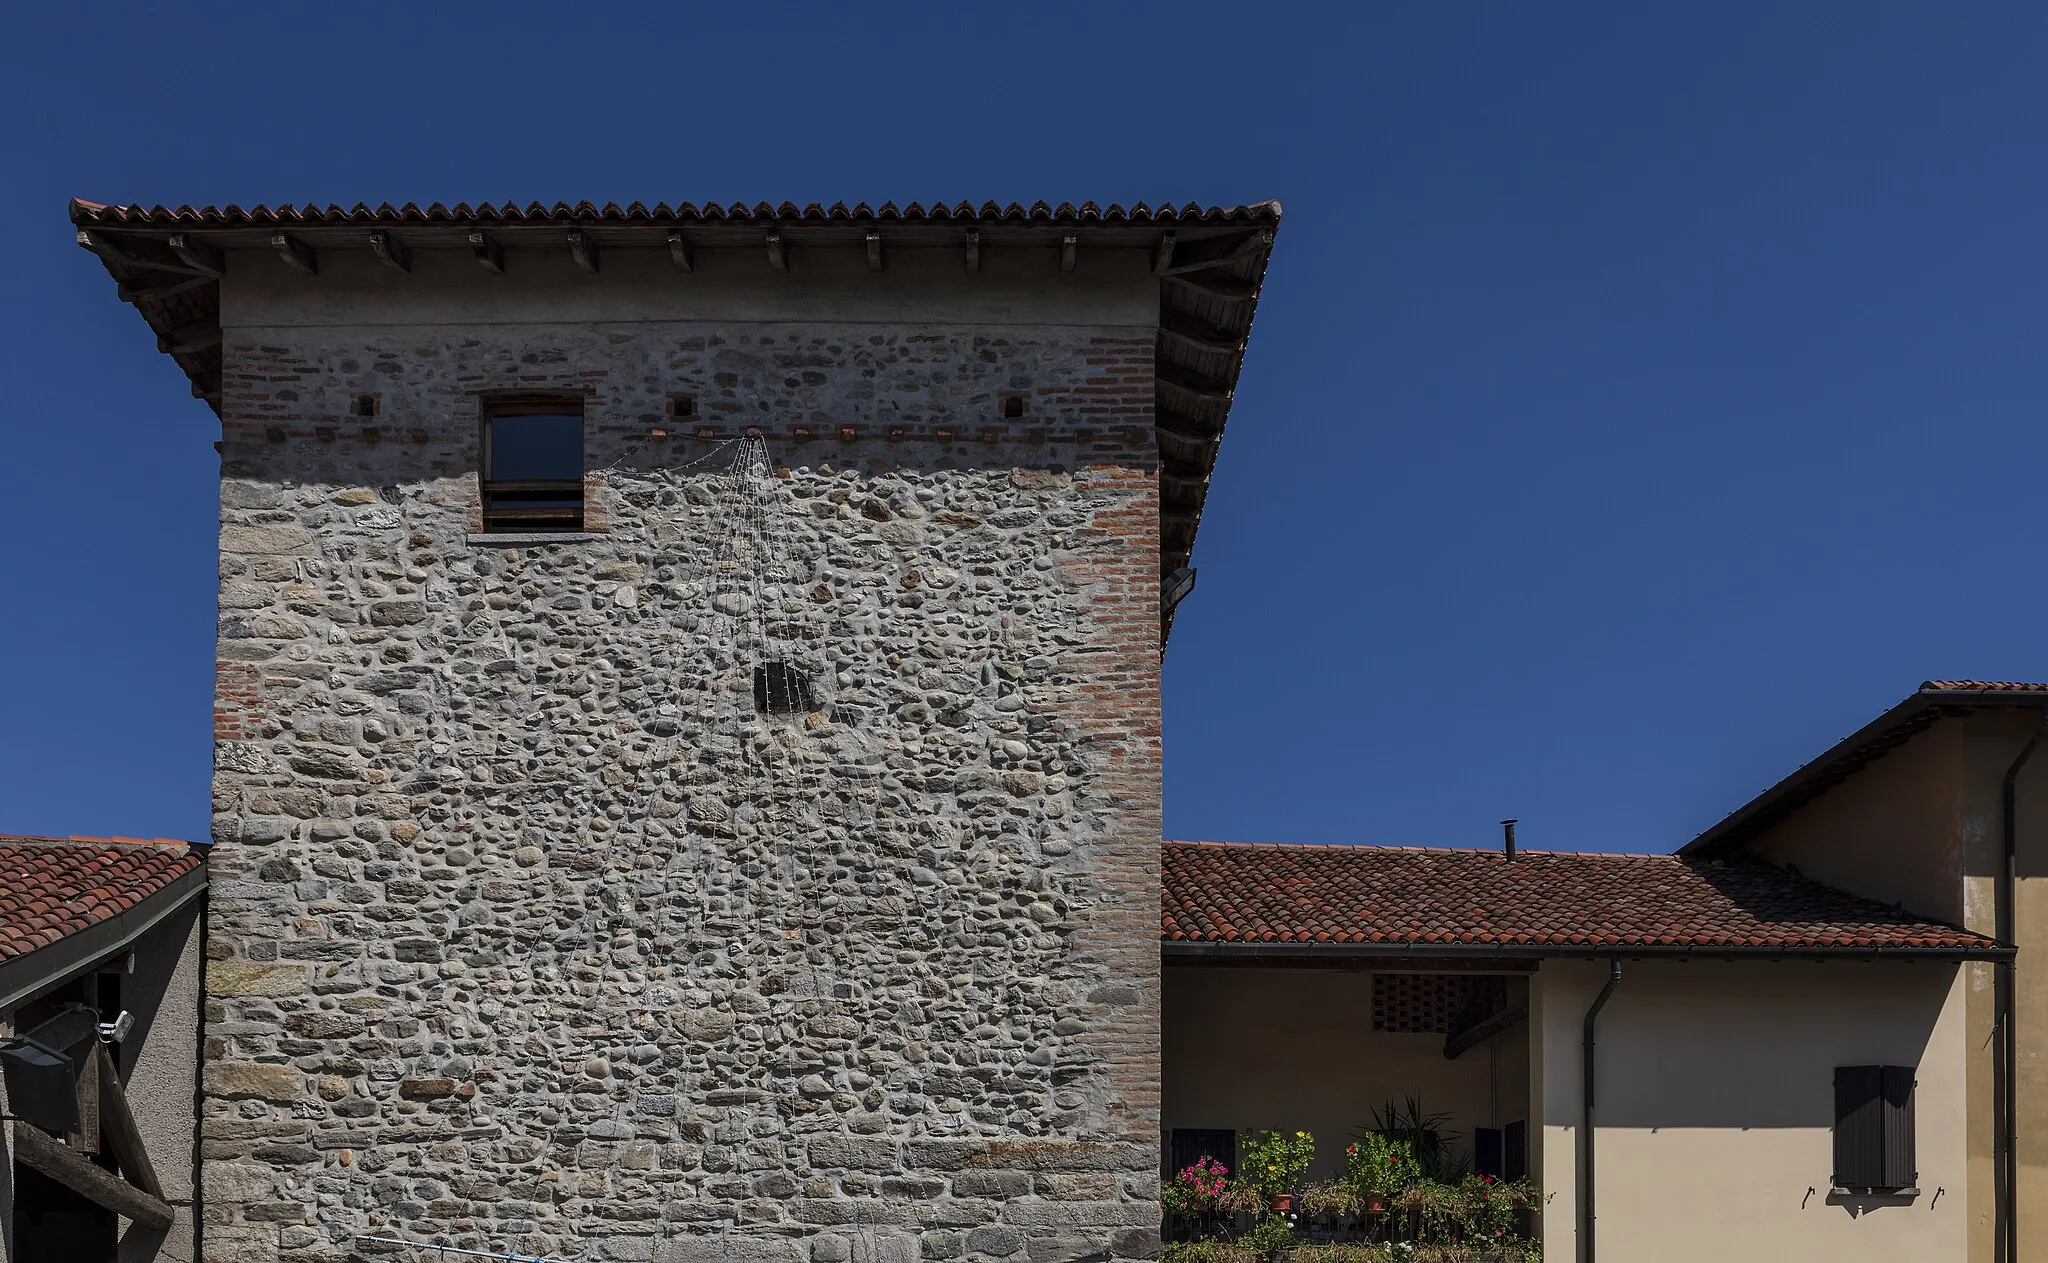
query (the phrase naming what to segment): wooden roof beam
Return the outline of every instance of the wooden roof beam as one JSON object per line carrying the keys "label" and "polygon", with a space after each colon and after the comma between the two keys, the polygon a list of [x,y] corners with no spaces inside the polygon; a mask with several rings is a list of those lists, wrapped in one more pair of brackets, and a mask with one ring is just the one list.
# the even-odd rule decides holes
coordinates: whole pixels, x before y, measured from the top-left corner
{"label": "wooden roof beam", "polygon": [[600,270],[597,247],[582,228],[570,228],[566,234],[572,259],[583,272],[594,275]]}
{"label": "wooden roof beam", "polygon": [[408,248],[389,231],[377,230],[369,233],[369,240],[372,251],[379,261],[402,273],[411,274],[411,258]]}
{"label": "wooden roof beam", "polygon": [[1180,272],[1163,278],[1167,281],[1219,301],[1242,303],[1254,301],[1258,295],[1258,284],[1239,278],[1227,273],[1215,273],[1198,277]]}
{"label": "wooden roof beam", "polygon": [[288,266],[306,275],[318,275],[317,257],[313,249],[301,241],[283,232],[272,234],[270,245]]}
{"label": "wooden roof beam", "polygon": [[219,274],[190,265],[160,244],[132,239],[117,240],[98,230],[79,229],[76,233],[77,244],[94,253],[107,262],[128,267],[143,268],[215,279]]}
{"label": "wooden roof beam", "polygon": [[1153,263],[1153,273],[1163,275],[1169,271],[1176,249],[1177,239],[1175,231],[1169,230],[1163,233],[1154,250]]}
{"label": "wooden roof beam", "polygon": [[980,230],[969,228],[965,235],[965,261],[966,269],[970,274],[979,272],[981,264],[980,253]]}
{"label": "wooden roof beam", "polygon": [[690,246],[680,229],[669,229],[666,235],[666,243],[671,263],[680,271],[688,273],[693,271],[693,260]]}
{"label": "wooden roof beam", "polygon": [[174,1221],[171,1207],[162,1199],[139,1188],[87,1160],[41,1130],[26,1124],[16,1124],[12,1130],[16,1160],[74,1191],[91,1202],[152,1231],[167,1231]]}
{"label": "wooden roof beam", "polygon": [[864,233],[864,239],[868,269],[872,272],[878,273],[883,270],[882,238],[878,230],[871,227]]}
{"label": "wooden roof beam", "polygon": [[1262,230],[1235,236],[1209,238],[1174,246],[1166,264],[1156,269],[1163,275],[1175,275],[1232,264],[1269,248],[1273,240],[1273,233]]}
{"label": "wooden roof beam", "polygon": [[225,256],[221,250],[190,234],[179,233],[170,236],[167,243],[174,254],[182,261],[199,273],[218,278],[225,274]]}
{"label": "wooden roof beam", "polygon": [[1064,235],[1061,242],[1060,269],[1061,273],[1070,273],[1074,271],[1077,263],[1078,235],[1070,233]]}
{"label": "wooden roof beam", "polygon": [[147,283],[121,283],[117,285],[117,297],[124,302],[137,303],[162,300],[190,290],[214,283],[215,278],[193,275],[189,275],[174,281]]}
{"label": "wooden roof beam", "polygon": [[206,318],[187,323],[158,336],[157,347],[160,353],[175,354],[220,345],[222,334],[217,318]]}
{"label": "wooden roof beam", "polygon": [[467,239],[477,262],[485,271],[493,275],[503,275],[505,270],[504,252],[501,246],[483,230],[472,230],[467,235]]}
{"label": "wooden roof beam", "polygon": [[1211,442],[1220,436],[1222,425],[1197,419],[1162,406],[1155,409],[1155,428],[1183,441],[1198,443]]}
{"label": "wooden roof beam", "polygon": [[1159,327],[1161,333],[1200,351],[1228,355],[1241,354],[1244,344],[1244,336],[1183,313],[1169,310],[1162,313]]}
{"label": "wooden roof beam", "polygon": [[788,254],[783,234],[777,229],[766,234],[765,242],[770,266],[777,272],[788,272]]}
{"label": "wooden roof beam", "polygon": [[1233,391],[1230,383],[1212,378],[1190,369],[1168,362],[1158,362],[1155,367],[1155,377],[1162,384],[1202,398],[1220,403],[1227,403]]}

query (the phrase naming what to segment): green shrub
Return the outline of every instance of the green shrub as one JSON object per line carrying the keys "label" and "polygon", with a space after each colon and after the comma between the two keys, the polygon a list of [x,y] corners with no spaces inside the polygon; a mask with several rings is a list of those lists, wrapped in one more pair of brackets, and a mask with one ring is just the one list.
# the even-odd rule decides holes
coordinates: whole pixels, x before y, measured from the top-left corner
{"label": "green shrub", "polygon": [[1262,1255],[1238,1243],[1218,1240],[1168,1243],[1162,1246],[1158,1258],[1158,1263],[1263,1263]]}
{"label": "green shrub", "polygon": [[1289,1193],[1295,1190],[1305,1178],[1315,1152],[1313,1136],[1305,1130],[1252,1130],[1240,1132],[1238,1140],[1239,1158],[1238,1178],[1269,1195]]}
{"label": "green shrub", "polygon": [[1239,1235],[1232,1243],[1249,1251],[1261,1259],[1270,1259],[1296,1244],[1297,1238],[1293,1226],[1281,1215],[1269,1213],[1260,1217],[1249,1230]]}

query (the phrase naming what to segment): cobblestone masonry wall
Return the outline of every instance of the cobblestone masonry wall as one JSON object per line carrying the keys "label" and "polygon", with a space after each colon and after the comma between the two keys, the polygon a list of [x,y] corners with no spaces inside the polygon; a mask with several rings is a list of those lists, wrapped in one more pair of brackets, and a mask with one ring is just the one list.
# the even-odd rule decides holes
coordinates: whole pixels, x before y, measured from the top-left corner
{"label": "cobblestone masonry wall", "polygon": [[[641,325],[228,331],[209,1006],[202,1097],[204,1257],[218,1262],[375,1256],[352,1235],[374,1233],[572,1259],[832,1263],[968,1258],[1028,1263],[1150,1255],[1156,1245],[1158,697],[1150,340],[1125,330],[1006,331]],[[472,542],[479,390],[585,391],[595,539],[516,548]],[[820,710],[807,716],[756,716],[748,683],[753,652],[779,652],[812,672]],[[774,469],[731,474],[735,445],[696,438],[698,423],[728,437],[761,426]],[[693,392],[702,418],[668,441],[650,438],[671,392]],[[998,391],[1029,396],[1025,420],[997,423]]]}

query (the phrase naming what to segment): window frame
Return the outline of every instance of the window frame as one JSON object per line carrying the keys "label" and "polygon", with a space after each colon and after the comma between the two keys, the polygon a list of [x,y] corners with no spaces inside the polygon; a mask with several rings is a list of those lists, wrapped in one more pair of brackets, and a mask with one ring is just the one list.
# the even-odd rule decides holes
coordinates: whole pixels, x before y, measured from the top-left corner
{"label": "window frame", "polygon": [[[537,392],[486,396],[481,400],[477,476],[482,534],[578,534],[586,531],[589,514],[586,480],[588,470],[586,452],[588,417],[586,399],[582,394]],[[577,476],[573,479],[499,479],[492,477],[494,429],[497,421],[525,417],[574,417],[577,429]],[[521,508],[520,496],[531,497],[535,502]]]}

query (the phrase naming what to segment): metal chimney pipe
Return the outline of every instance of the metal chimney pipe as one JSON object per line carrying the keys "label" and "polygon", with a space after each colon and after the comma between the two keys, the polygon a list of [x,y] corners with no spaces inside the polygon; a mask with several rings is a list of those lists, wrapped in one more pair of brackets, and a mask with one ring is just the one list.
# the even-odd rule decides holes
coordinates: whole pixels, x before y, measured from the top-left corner
{"label": "metal chimney pipe", "polygon": [[1514,861],[1517,857],[1516,831],[1515,827],[1518,822],[1517,818],[1509,818],[1501,821],[1504,831],[1504,854],[1507,861]]}

